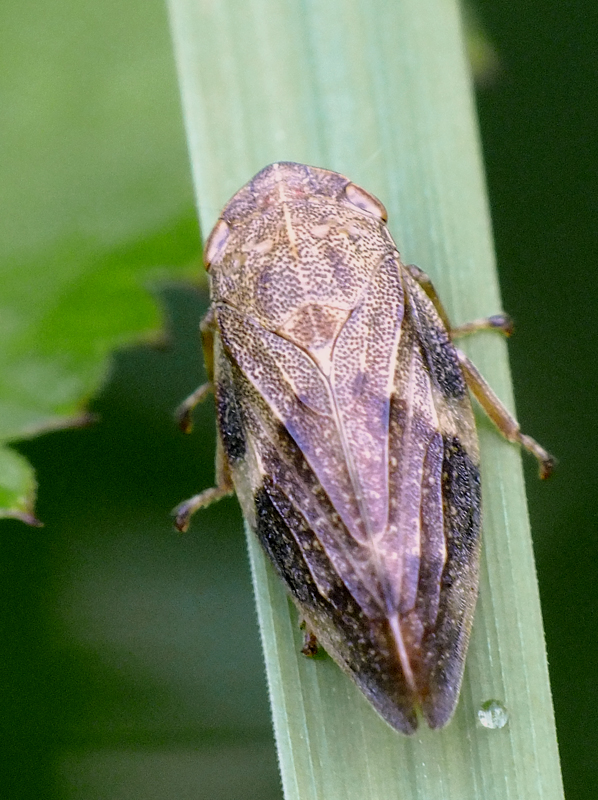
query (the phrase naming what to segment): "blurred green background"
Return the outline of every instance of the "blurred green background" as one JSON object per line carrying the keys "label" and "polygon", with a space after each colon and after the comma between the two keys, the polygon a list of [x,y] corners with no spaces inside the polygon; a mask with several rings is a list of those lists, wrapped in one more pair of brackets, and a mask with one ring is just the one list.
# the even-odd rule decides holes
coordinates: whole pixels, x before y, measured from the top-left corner
{"label": "blurred green background", "polygon": [[[101,420],[91,428],[50,433],[18,445],[36,468],[39,485],[37,512],[46,528],[33,530],[16,521],[1,520],[0,797],[111,800],[128,797],[246,800],[280,798],[260,649],[240,516],[234,499],[203,512],[185,537],[172,533],[169,509],[213,479],[214,428],[210,403],[198,411],[195,435],[184,438],[172,423],[172,408],[204,378],[196,327],[208,299],[182,279],[200,274],[198,234],[165,9],[159,0],[5,2],[0,9],[2,156],[0,163],[0,277],[21,288],[23,304],[55,300],[59,282],[70,287],[35,329],[87,364],[81,386],[91,392],[106,369],[105,353],[117,343],[159,326],[150,291],[163,311],[168,340],[117,351],[102,389],[89,403]],[[579,3],[566,11],[562,3],[479,1],[474,6],[496,56],[478,88],[478,103],[505,308],[518,323],[510,348],[519,416],[524,428],[560,457],[558,473],[547,485],[538,483],[533,463],[527,463],[529,496],[566,793],[569,800],[595,797],[598,773],[598,643],[596,572],[598,549],[595,470],[596,314],[597,86],[595,44],[598,29],[595,3]],[[92,291],[98,313],[75,314]],[[82,374],[70,364],[59,364],[66,375]]]}

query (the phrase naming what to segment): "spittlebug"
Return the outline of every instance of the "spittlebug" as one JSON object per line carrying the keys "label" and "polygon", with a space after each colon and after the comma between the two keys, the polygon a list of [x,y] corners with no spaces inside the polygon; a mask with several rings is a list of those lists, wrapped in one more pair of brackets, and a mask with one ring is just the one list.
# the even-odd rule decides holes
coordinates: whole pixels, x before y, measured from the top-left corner
{"label": "spittlebug", "polygon": [[315,637],[391,726],[408,735],[416,730],[418,708],[432,729],[445,725],[456,707],[478,588],[481,512],[478,444],[468,387],[507,438],[524,446],[538,458],[543,477],[551,471],[552,459],[535,441],[525,436],[473,366],[453,345],[454,336],[484,327],[508,328],[508,319],[501,315],[452,330],[429,279],[416,267],[404,265],[385,224],[387,213],[379,200],[338,173],[293,163],[276,163],[263,169],[228,202],[206,243],[204,259],[210,278],[212,305],[201,327],[210,384],[197,390],[179,409],[181,425],[189,429],[191,408],[213,387],[218,421],[217,486],[190,499],[177,508],[177,527],[185,529],[194,510],[236,490],[245,516],[299,609],[313,651]]}

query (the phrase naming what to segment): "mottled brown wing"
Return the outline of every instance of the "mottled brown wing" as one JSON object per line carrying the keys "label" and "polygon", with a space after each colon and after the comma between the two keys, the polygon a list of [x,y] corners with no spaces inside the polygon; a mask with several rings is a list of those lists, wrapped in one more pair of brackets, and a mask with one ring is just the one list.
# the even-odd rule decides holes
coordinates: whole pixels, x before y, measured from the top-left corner
{"label": "mottled brown wing", "polygon": [[[479,519],[470,511],[479,495],[475,452],[471,461],[471,412],[456,356],[431,303],[392,256],[383,261],[337,338],[330,375],[324,376],[311,357],[295,345],[228,306],[217,306],[216,315],[221,342],[216,375],[220,430],[245,513],[310,625],[339,664],[349,672],[375,707],[393,726],[409,734],[417,725],[413,707],[420,705],[430,725],[437,728],[450,718],[457,697],[476,590]],[[467,414],[465,435],[460,437],[463,409]]]}
{"label": "mottled brown wing", "polygon": [[[367,536],[366,525],[360,509],[361,501],[355,490],[351,465],[346,458],[346,448],[330,383],[317,368],[311,357],[292,343],[265,329],[232,308],[218,308],[217,320],[225,352],[232,358],[255,394],[246,403],[257,406],[263,403],[265,407],[252,432],[257,438],[261,428],[270,432],[271,440],[278,444],[281,432],[285,432],[304,458],[312,474],[310,481],[329,502],[333,521],[330,534],[322,532],[322,545],[334,566],[361,607],[371,616],[378,615],[385,605],[383,592],[369,546],[363,546]],[[259,472],[266,473],[258,452]],[[289,469],[288,480],[295,480]]]}
{"label": "mottled brown wing", "polygon": [[432,303],[418,284],[404,271],[405,309],[403,331],[395,375],[395,387],[391,404],[390,453],[391,514],[389,536],[394,539],[400,552],[396,579],[399,622],[414,674],[421,707],[428,724],[434,728],[443,726],[450,719],[458,699],[468,641],[477,597],[480,549],[481,507],[478,443],[469,395],[454,347]]}
{"label": "mottled brown wing", "polygon": [[[245,516],[290,592],[304,619],[328,652],[353,679],[378,712],[395,728],[409,734],[417,728],[413,694],[406,683],[397,658],[394,640],[385,616],[367,588],[375,579],[371,565],[347,529],[302,450],[247,375],[218,341],[216,364],[216,391],[220,433]],[[313,414],[297,401],[296,413]],[[281,389],[280,376],[274,370],[277,388]],[[225,324],[225,338],[230,342]]]}

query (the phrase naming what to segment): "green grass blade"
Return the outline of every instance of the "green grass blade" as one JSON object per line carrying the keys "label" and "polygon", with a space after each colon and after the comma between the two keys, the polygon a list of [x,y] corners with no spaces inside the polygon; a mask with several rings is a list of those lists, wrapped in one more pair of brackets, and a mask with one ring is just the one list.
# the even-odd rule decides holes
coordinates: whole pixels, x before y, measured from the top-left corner
{"label": "green grass blade", "polygon": [[[265,164],[280,159],[300,161],[341,171],[380,197],[389,209],[390,227],[406,259],[429,271],[455,324],[501,310],[474,108],[456,0],[326,0],[295,2],[280,0],[170,0],[171,17],[202,230],[207,233],[227,199]],[[453,722],[440,733],[424,729],[410,740],[388,729],[329,659],[310,661],[300,656],[295,612],[251,536],[249,540],[284,790],[287,800],[388,798],[511,798],[562,798],[562,790],[538,596],[519,452],[504,442],[481,420],[484,496],[484,551],[480,596],[460,703]],[[467,342],[467,350],[507,405],[513,404],[505,343],[496,335],[482,335]],[[477,708],[488,699],[498,699],[508,709],[509,723],[500,730],[487,730],[477,723]]]}

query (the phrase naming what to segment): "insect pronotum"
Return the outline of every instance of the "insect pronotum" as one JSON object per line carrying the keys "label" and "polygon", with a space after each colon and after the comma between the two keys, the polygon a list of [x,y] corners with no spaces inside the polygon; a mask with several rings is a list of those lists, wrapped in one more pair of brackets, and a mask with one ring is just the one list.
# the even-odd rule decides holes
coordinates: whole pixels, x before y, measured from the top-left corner
{"label": "insect pronotum", "polygon": [[521,444],[538,458],[543,478],[552,470],[553,458],[520,428],[467,358],[452,344],[455,336],[484,328],[510,329],[504,314],[453,329],[427,276],[415,266],[404,265],[386,226],[386,211],[379,200],[338,173],[294,163],[275,163],[263,169],[228,202],[206,243],[204,258],[211,285],[211,306],[201,326],[209,384],[198,389],[179,409],[180,426],[189,430],[191,409],[213,388],[218,419],[217,484],[177,507],[177,528],[185,530],[195,510],[235,490],[247,520],[295,602],[307,632],[305,652],[313,652],[316,639],[354,681],[382,717],[396,729],[410,735],[416,730],[418,708],[432,729],[447,724],[457,703],[478,589],[481,510],[478,444],[468,388],[508,440]]}

